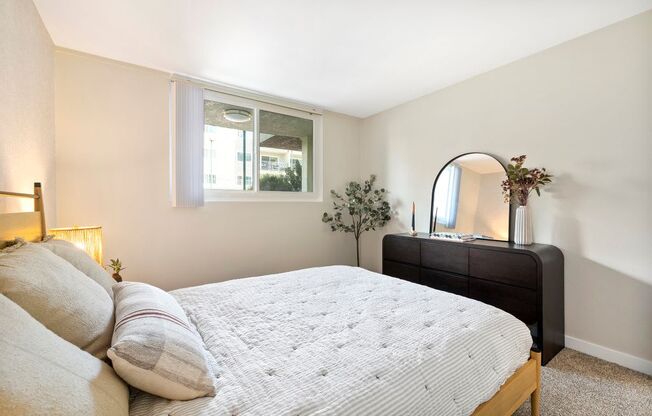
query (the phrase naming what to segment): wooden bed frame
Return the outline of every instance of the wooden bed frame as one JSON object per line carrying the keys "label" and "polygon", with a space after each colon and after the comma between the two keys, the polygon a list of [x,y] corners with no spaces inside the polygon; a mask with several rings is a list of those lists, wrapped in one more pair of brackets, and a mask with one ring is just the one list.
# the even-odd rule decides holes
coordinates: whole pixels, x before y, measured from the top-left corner
{"label": "wooden bed frame", "polygon": [[531,416],[539,416],[540,412],[540,403],[541,385],[540,381],[541,365],[541,352],[530,350],[530,359],[522,366],[510,377],[506,381],[501,387],[499,391],[488,401],[478,406],[472,414],[474,416],[506,416],[511,415],[526,401],[529,395],[531,402]]}
{"label": "wooden bed frame", "polygon": [[[530,359],[523,365],[510,377],[506,381],[492,398],[475,409],[471,416],[511,416],[530,396],[531,402],[531,416],[540,416],[540,398],[541,386],[540,382],[541,362],[541,353],[533,350],[530,353]],[[0,196],[34,199],[34,212],[0,214],[0,248],[19,237],[31,242],[43,240],[46,236],[46,231],[41,183],[34,183],[34,194],[0,191]]]}
{"label": "wooden bed frame", "polygon": [[41,184],[37,182],[34,185],[34,194],[0,191],[0,196],[8,197],[34,199],[34,212],[29,212],[5,213],[0,214],[0,249],[18,237],[28,241],[42,241],[46,236],[46,229],[43,196]]}

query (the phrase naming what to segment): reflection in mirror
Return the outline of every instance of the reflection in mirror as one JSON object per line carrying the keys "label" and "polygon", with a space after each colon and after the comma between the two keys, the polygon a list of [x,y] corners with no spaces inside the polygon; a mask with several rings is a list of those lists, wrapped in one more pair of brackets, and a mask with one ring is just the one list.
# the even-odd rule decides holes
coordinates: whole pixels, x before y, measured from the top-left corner
{"label": "reflection in mirror", "polygon": [[500,162],[491,156],[479,153],[470,153],[456,158],[443,168],[439,174],[433,189],[432,217],[433,231],[437,232],[471,234],[476,238],[503,240],[509,240],[509,204],[505,203],[501,191],[500,185],[506,176],[504,167]]}

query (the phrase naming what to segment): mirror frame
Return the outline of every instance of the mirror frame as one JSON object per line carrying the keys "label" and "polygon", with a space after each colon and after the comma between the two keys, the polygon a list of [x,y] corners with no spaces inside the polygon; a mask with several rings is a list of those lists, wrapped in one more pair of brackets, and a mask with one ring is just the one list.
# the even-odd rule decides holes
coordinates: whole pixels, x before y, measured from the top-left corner
{"label": "mirror frame", "polygon": [[[437,224],[433,224],[434,202],[435,190],[438,179],[445,168],[459,158],[467,155],[476,154],[484,155],[492,158],[502,167],[506,176],[507,172],[506,167],[498,158],[491,154],[482,152],[465,152],[467,153],[460,154],[451,159],[443,165],[436,176],[432,187],[431,200],[431,206],[429,220],[429,229],[428,234],[430,235],[434,230]],[[477,240],[504,242],[511,242],[513,237],[512,234],[512,219],[513,215],[511,202],[509,203],[508,212],[508,240],[499,240],[478,238]]]}

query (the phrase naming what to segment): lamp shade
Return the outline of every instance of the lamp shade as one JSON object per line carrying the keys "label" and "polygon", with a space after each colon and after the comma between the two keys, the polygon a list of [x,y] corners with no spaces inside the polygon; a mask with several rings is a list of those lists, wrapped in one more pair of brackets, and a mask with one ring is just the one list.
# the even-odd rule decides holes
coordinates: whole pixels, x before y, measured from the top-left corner
{"label": "lamp shade", "polygon": [[83,250],[97,262],[101,265],[103,261],[102,246],[102,226],[97,226],[78,227],[74,227],[49,229],[49,234],[54,236],[57,239],[68,241],[72,243]]}

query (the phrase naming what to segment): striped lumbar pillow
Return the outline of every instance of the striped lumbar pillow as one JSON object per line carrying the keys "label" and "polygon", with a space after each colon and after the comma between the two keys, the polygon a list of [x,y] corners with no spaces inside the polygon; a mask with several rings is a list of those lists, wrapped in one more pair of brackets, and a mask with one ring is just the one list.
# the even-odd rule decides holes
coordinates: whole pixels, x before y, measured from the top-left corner
{"label": "striped lumbar pillow", "polygon": [[215,394],[213,380],[206,358],[203,342],[192,328],[183,310],[173,297],[160,289],[143,283],[123,282],[113,286],[116,319],[112,342],[108,355],[117,374],[134,387],[152,394],[174,400],[186,400]]}

